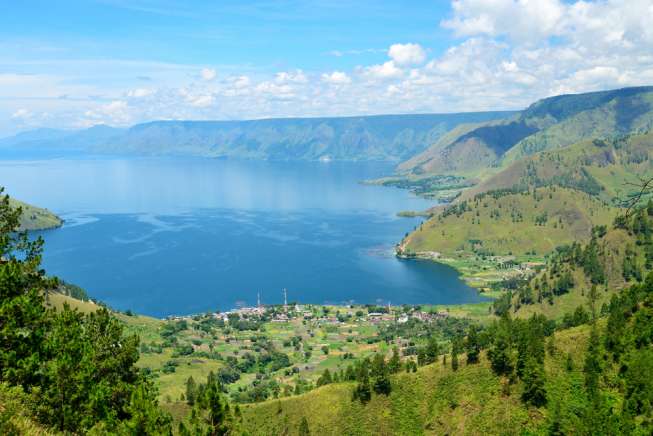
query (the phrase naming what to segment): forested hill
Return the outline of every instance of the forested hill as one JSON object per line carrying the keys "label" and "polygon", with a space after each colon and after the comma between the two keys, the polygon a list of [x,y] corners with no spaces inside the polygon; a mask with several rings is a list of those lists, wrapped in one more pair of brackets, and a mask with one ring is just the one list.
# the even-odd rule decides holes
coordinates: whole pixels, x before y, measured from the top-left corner
{"label": "forested hill", "polygon": [[500,121],[484,123],[473,128],[458,131],[456,135],[449,135],[446,141],[439,141],[420,154],[400,165],[400,171],[415,174],[452,174],[478,176],[538,152],[563,147],[587,139],[630,133],[642,133],[653,127],[653,87],[636,87],[573,95],[563,95],[540,100],[512,118]]}
{"label": "forested hill", "polygon": [[585,243],[578,241],[560,246],[549,256],[545,269],[525,279],[517,279],[503,284],[509,291],[493,304],[498,315],[508,311],[525,318],[535,313],[554,318],[582,318],[582,313],[577,313],[594,287],[596,291],[597,309],[608,302],[612,296],[631,284],[642,280],[653,267],[653,202],[649,201],[647,206],[635,211],[629,216],[619,215],[611,225],[593,227],[591,238]]}
{"label": "forested hill", "polygon": [[634,184],[653,175],[653,166],[652,153],[653,133],[648,132],[643,134],[635,134],[615,135],[611,137],[588,139],[563,148],[558,148],[541,152],[518,160],[472,188],[462,193],[461,200],[472,198],[479,193],[505,189],[521,189],[557,185],[582,191],[616,205],[620,204]]}
{"label": "forested hill", "polygon": [[405,160],[427,148],[447,132],[462,124],[484,122],[512,117],[515,112],[477,112],[473,113],[369,116],[333,118],[296,118],[241,121],[158,121],[136,125],[127,129],[96,126],[85,130],[69,132],[45,129],[24,133],[0,140],[0,155],[87,153],[99,153],[149,155],[185,155],[209,157],[230,157],[277,160],[383,160],[394,161]]}
{"label": "forested hill", "polygon": [[242,412],[242,428],[250,435],[310,434],[331,435],[350,434],[365,435],[380,434],[423,435],[462,434],[515,435],[521,434],[576,435],[648,435],[652,431],[653,359],[651,326],[653,297],[653,275],[612,297],[599,314],[594,294],[588,293],[585,302],[585,316],[573,327],[556,323],[542,316],[534,316],[526,320],[514,318],[507,314],[480,330],[472,325],[463,335],[446,343],[430,343],[422,352],[424,358],[419,367],[408,365],[403,368],[381,358],[360,362],[346,382],[335,382],[302,396],[269,401],[247,407]]}

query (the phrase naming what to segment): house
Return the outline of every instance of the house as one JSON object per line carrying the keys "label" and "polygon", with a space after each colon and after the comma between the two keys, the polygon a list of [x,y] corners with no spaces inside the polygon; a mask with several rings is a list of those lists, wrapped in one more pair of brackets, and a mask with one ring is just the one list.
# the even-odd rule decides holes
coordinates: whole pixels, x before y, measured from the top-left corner
{"label": "house", "polygon": [[272,322],[288,322],[289,320],[288,316],[284,313],[283,313],[276,315],[272,320]]}

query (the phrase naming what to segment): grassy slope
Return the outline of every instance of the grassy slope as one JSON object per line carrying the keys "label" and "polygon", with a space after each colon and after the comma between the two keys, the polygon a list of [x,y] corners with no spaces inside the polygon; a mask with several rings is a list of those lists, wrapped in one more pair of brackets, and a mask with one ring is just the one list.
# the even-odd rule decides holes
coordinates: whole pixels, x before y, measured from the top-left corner
{"label": "grassy slope", "polygon": [[514,146],[504,157],[505,163],[511,163],[523,157],[542,150],[558,148],[586,139],[612,135],[619,133],[647,130],[653,126],[653,92],[645,92],[640,94],[615,98],[594,108],[580,112],[526,138]]}
{"label": "grassy slope", "polygon": [[39,208],[14,199],[10,199],[10,203],[13,208],[20,207],[22,208],[22,214],[20,220],[20,230],[40,230],[58,227],[62,225],[63,221],[57,216],[46,209]]}
{"label": "grassy slope", "polygon": [[588,181],[588,175],[603,188],[597,195],[607,201],[625,198],[629,190],[628,183],[635,183],[642,177],[650,177],[653,173],[652,156],[653,133],[629,136],[624,142],[584,140],[565,148],[541,152],[513,163],[475,187],[468,190],[462,195],[462,199],[471,198],[478,193],[492,190],[510,188],[514,186],[555,183],[561,179],[567,180],[571,183],[580,184]]}
{"label": "grassy slope", "polygon": [[594,93],[558,96],[538,101],[512,119],[504,122],[487,123],[471,130],[463,129],[454,130],[423,152],[398,167],[399,172],[464,175],[469,178],[477,177],[482,179],[494,173],[499,166],[504,167],[536,152],[563,147],[585,139],[637,131],[645,131],[653,127],[653,87],[643,88],[632,88]]}
{"label": "grassy slope", "polygon": [[518,123],[513,120],[502,122],[492,122],[479,125],[472,129],[465,129],[453,130],[440,141],[410,161],[401,164],[398,169],[402,174],[453,175],[462,176],[472,179],[484,179],[498,170],[497,165],[506,149],[516,142],[516,138],[522,138],[525,134],[524,129],[530,132],[531,128],[522,123]]}
{"label": "grassy slope", "polygon": [[[463,363],[457,373],[439,363],[420,368],[417,373],[395,375],[392,380],[393,390],[389,397],[376,396],[366,405],[351,401],[351,391],[354,385],[350,383],[330,385],[300,396],[270,401],[246,407],[243,411],[243,429],[253,435],[297,434],[301,418],[306,416],[312,434],[329,435],[356,434],[364,435],[477,434],[522,434],[526,431],[540,432],[546,424],[545,410],[526,408],[520,400],[521,385],[511,385],[508,394],[501,388],[504,381],[493,374],[484,355],[480,364],[468,366]],[[576,387],[582,383],[582,373],[578,370],[567,372],[564,368],[566,356],[570,353],[577,369],[581,368],[588,332],[587,325],[556,333],[555,340],[557,351],[553,357],[547,355],[545,365],[547,376],[547,389],[551,400],[568,407]]]}
{"label": "grassy slope", "polygon": [[80,300],[55,292],[50,292],[47,297],[46,304],[50,307],[59,310],[66,304],[72,309],[76,309],[83,313],[90,313],[95,311],[100,307],[94,303],[90,301],[84,301]]}
{"label": "grassy slope", "polygon": [[[534,200],[534,194],[509,194],[496,199],[489,196],[477,201],[471,200],[467,202],[471,209],[458,216],[452,214],[442,218],[442,212],[429,220],[408,236],[403,243],[403,248],[415,252],[438,252],[445,256],[458,256],[463,252],[470,253],[479,248],[478,244],[473,245],[470,241],[481,240],[483,249],[497,255],[506,255],[510,254],[518,256],[533,252],[539,255],[547,253],[560,245],[579,240],[585,240],[589,237],[592,225],[610,224],[616,213],[615,209],[581,192],[560,188],[541,188],[536,190],[539,201]],[[549,219],[544,226],[535,225],[535,218],[546,211]],[[512,214],[520,213],[523,218],[521,222],[513,222]],[[490,216],[497,212],[501,215],[497,219]]]}
{"label": "grassy slope", "polygon": [[[607,303],[614,294],[632,284],[623,279],[623,263],[627,245],[636,249],[636,238],[623,229],[610,229],[604,237],[599,240],[599,259],[606,273],[607,284],[597,286],[598,292],[597,307],[600,308],[603,303]],[[573,312],[576,308],[586,303],[588,292],[592,288],[592,284],[581,268],[571,267],[575,285],[568,293],[555,297],[552,305],[545,300],[541,302],[528,305],[521,305],[515,315],[519,317],[527,318],[536,313],[541,314],[553,319],[560,319],[564,314]],[[645,256],[642,250],[636,250],[639,265],[645,265]],[[548,270],[545,270],[533,277],[539,279],[548,274]],[[513,303],[518,300],[515,296]]]}
{"label": "grassy slope", "polygon": [[468,124],[461,124],[444,135],[440,139],[427,149],[408,160],[401,163],[398,167],[398,171],[405,174],[416,173],[433,173],[436,166],[441,174],[446,174],[447,170],[442,168],[444,155],[445,150],[457,141],[461,137],[471,132],[480,127],[487,126],[492,126],[497,124],[496,120],[484,123]]}

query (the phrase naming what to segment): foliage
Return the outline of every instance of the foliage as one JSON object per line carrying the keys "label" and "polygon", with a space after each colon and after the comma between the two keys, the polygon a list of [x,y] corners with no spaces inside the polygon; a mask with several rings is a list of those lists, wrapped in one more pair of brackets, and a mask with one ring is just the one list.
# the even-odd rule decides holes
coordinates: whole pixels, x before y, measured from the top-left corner
{"label": "foliage", "polygon": [[169,419],[157,406],[152,386],[134,365],[138,358],[138,337],[123,335],[123,325],[104,309],[85,315],[66,306],[59,313],[45,308],[43,295],[58,286],[57,280],[47,278],[39,267],[43,242],[40,238],[31,241],[25,233],[18,233],[20,210],[11,208],[8,197],[0,198],[0,381],[22,388],[30,399],[31,412],[43,424],[65,432],[81,432],[99,426],[117,431],[121,428],[149,429],[156,433],[169,433]]}

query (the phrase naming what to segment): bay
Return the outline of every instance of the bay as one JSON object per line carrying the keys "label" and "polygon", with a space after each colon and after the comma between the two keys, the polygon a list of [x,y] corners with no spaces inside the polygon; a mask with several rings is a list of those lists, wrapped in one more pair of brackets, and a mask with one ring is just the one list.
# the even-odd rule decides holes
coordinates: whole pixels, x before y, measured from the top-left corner
{"label": "bay", "polygon": [[389,174],[393,167],[387,163],[297,162],[276,162],[175,158],[0,160],[0,183],[12,196],[58,213],[66,221],[62,228],[40,232],[46,242],[43,266],[48,272],[85,288],[91,296],[117,308],[159,317],[254,305],[260,292],[263,303],[282,303],[282,289],[287,289],[289,300],[303,303],[448,304],[478,302],[483,298],[462,282],[454,269],[429,261],[396,259],[392,246],[422,220],[395,216],[400,210],[422,210],[434,204],[402,190],[359,184],[363,180]]}

